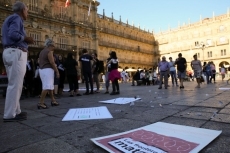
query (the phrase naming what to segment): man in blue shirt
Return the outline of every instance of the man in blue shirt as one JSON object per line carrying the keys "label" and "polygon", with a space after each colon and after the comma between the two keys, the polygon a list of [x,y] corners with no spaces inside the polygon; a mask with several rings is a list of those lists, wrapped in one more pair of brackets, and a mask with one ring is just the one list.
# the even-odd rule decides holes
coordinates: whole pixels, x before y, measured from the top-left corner
{"label": "man in blue shirt", "polygon": [[27,20],[28,9],[24,3],[17,1],[13,6],[13,11],[15,13],[11,15],[6,18],[2,26],[2,33],[3,55],[3,61],[6,69],[8,80],[8,84],[6,97],[5,102],[4,116],[3,118],[4,122],[14,121],[18,121],[27,119],[27,112],[21,112],[19,100],[21,95],[23,83],[24,76],[26,71],[27,56],[28,48],[28,44],[34,43],[33,38],[27,37],[24,28],[23,24],[23,20]]}
{"label": "man in blue shirt", "polygon": [[168,80],[169,68],[170,68],[169,64],[166,60],[166,58],[164,55],[162,58],[162,62],[161,60],[158,65],[158,69],[160,74],[160,84],[158,89],[162,89],[163,78],[164,78],[164,82],[165,88],[166,90],[168,86]]}

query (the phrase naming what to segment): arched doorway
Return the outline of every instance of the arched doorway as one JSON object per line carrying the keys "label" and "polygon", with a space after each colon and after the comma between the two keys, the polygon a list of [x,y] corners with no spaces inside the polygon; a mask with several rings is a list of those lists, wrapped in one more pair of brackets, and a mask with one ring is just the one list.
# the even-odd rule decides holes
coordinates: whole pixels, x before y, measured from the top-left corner
{"label": "arched doorway", "polygon": [[223,67],[228,68],[230,65],[228,64],[230,63],[226,61],[222,61],[221,63],[220,61],[219,67],[225,66]]}

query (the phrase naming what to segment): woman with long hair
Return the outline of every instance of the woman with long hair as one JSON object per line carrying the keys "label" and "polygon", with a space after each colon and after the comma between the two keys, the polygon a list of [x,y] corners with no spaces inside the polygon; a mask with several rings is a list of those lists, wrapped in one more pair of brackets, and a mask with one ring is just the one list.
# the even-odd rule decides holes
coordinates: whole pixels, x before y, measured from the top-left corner
{"label": "woman with long hair", "polygon": [[53,40],[51,39],[46,39],[45,44],[45,48],[40,52],[39,59],[39,71],[40,77],[42,81],[42,91],[40,101],[37,106],[38,109],[42,108],[43,109],[47,109],[48,107],[44,102],[44,101],[45,98],[48,91],[51,98],[51,106],[58,106],[59,104],[55,99],[53,94],[54,86],[54,72],[56,73],[56,77],[59,78],[60,76],[54,60],[53,54],[55,46],[55,44]]}
{"label": "woman with long hair", "polygon": [[64,60],[62,56],[60,55],[59,54],[58,59],[59,62],[58,69],[60,76],[58,88],[58,94],[61,95],[62,95],[64,87],[65,75]]}
{"label": "woman with long hair", "polygon": [[206,70],[207,62],[204,62],[202,67],[202,71],[206,78],[207,81],[207,71]]}
{"label": "woman with long hair", "polygon": [[220,71],[222,78],[222,82],[224,80],[226,72],[226,70],[224,66],[225,65],[221,65]]}
{"label": "woman with long hair", "polygon": [[73,58],[73,54],[72,53],[68,53],[66,61],[65,60],[64,66],[66,69],[67,79],[69,83],[70,93],[70,95],[68,96],[73,97],[74,95],[74,91],[76,95],[76,96],[80,96],[82,95],[78,93],[79,86],[78,85],[78,75],[77,71],[78,65],[77,61]]}
{"label": "woman with long hair", "polygon": [[39,55],[38,53],[37,59],[36,59],[34,64],[35,66],[34,84],[34,92],[33,90],[34,96],[38,96],[40,99],[40,95],[42,91],[42,84],[41,79],[39,73],[39,68],[40,70],[39,65]]}
{"label": "woman with long hair", "polygon": [[34,83],[34,62],[29,53],[28,54],[28,55],[26,67],[26,73],[24,78],[25,84],[25,89],[26,87],[25,93],[24,93],[26,97],[27,97],[31,96],[30,97],[34,96],[33,90],[34,86],[33,81]]}
{"label": "woman with long hair", "polygon": [[215,81],[216,70],[215,65],[212,60],[211,62],[211,66],[210,64],[211,68],[212,75],[210,79],[210,83],[212,83],[212,78],[214,81],[213,83],[217,83]]}
{"label": "woman with long hair", "polygon": [[109,74],[109,80],[113,81],[112,82],[112,84],[113,92],[109,95],[113,95],[120,94],[119,85],[118,81],[121,77],[121,75],[119,71],[118,70],[118,61],[117,56],[115,51],[112,51],[110,55],[111,55],[111,59],[110,60],[107,64],[107,66],[109,66],[111,70]]}

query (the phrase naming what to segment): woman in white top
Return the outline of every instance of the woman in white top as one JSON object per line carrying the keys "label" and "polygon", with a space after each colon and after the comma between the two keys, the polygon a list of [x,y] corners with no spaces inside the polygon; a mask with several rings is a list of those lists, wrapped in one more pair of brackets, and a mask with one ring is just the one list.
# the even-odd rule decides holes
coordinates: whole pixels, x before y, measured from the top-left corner
{"label": "woman in white top", "polygon": [[226,71],[223,65],[222,64],[221,68],[220,72],[221,70],[222,82],[224,80]]}
{"label": "woman in white top", "polygon": [[153,85],[155,85],[157,80],[157,74],[155,69],[153,72],[153,80],[152,78]]}

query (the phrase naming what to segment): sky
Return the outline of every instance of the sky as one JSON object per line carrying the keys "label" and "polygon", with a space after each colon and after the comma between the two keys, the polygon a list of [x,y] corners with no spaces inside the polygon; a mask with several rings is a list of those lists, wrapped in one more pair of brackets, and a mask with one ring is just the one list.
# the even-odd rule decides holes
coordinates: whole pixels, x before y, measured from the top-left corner
{"label": "sky", "polygon": [[101,3],[98,8],[98,14],[103,14],[103,8],[105,11],[105,16],[111,17],[112,11],[114,19],[119,20],[121,15],[121,20],[126,23],[127,19],[130,25],[134,24],[137,28],[140,24],[140,28],[147,30],[154,31],[154,33],[158,33],[161,31],[166,31],[170,28],[173,29],[177,28],[179,23],[181,24],[179,25],[188,24],[190,19],[190,23],[198,22],[201,15],[202,19],[206,18],[211,18],[214,12],[215,16],[221,15],[227,13],[228,8],[230,8],[230,0],[96,0]]}

